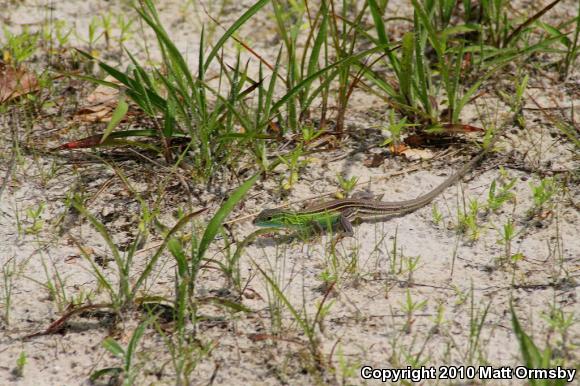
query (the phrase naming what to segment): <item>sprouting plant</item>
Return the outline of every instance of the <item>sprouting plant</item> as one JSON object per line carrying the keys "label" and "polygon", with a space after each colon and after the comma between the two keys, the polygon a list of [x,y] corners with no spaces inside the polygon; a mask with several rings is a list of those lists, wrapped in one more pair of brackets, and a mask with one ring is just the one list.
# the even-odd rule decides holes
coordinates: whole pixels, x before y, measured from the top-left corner
{"label": "sprouting plant", "polygon": [[398,228],[395,229],[395,234],[393,238],[392,248],[389,250],[387,252],[389,259],[389,274],[397,274],[401,272],[402,268],[403,252],[398,250]]}
{"label": "sprouting plant", "polygon": [[542,318],[547,321],[551,328],[560,333],[564,335],[567,330],[575,323],[577,322],[574,312],[567,313],[561,308],[555,305],[552,305],[549,313],[542,313]]}
{"label": "sprouting plant", "polygon": [[104,32],[100,33],[102,34],[97,35],[97,33],[101,24],[100,20],[95,16],[91,20],[88,26],[88,38],[87,42],[89,49],[89,53],[90,51],[92,55],[97,53],[93,50],[98,40],[103,36]]}
{"label": "sprouting plant", "polygon": [[310,124],[304,124],[301,128],[302,137],[301,139],[303,143],[308,143],[315,140],[317,138],[325,131],[317,129],[314,125]]}
{"label": "sprouting plant", "polygon": [[[349,178],[346,178],[339,174],[337,174],[337,180],[342,191],[341,194],[344,197],[348,196],[352,191],[356,185],[358,181],[358,177],[353,176]],[[338,197],[341,198],[343,197]]]}
{"label": "sprouting plant", "polygon": [[73,31],[72,27],[67,29],[68,25],[67,27],[66,21],[62,20],[55,20],[54,24],[55,32],[55,36],[60,47],[64,47],[68,45],[69,39],[70,36]]}
{"label": "sprouting plant", "polygon": [[515,92],[508,93],[504,91],[499,91],[499,95],[501,95],[503,100],[507,102],[510,105],[511,109],[515,114],[515,118],[517,122],[520,127],[525,127],[525,117],[522,111],[522,108],[524,103],[523,98],[529,79],[528,73],[522,76],[521,71],[519,71],[515,78],[514,84]]}
{"label": "sprouting plant", "polygon": [[17,377],[19,378],[23,377],[24,373],[24,368],[27,363],[27,355],[25,351],[21,351],[16,361],[16,366],[13,370],[13,374]]}
{"label": "sprouting plant", "polygon": [[139,373],[140,367],[134,364],[134,359],[138,344],[144,333],[148,323],[144,322],[137,327],[133,333],[126,349],[124,349],[117,341],[110,337],[106,338],[102,343],[104,348],[114,356],[122,360],[122,365],[118,367],[112,367],[99,370],[91,374],[90,379],[93,382],[98,379],[105,376],[111,376],[118,380],[123,379],[122,384],[128,386],[134,384],[136,378]]}
{"label": "sprouting plant", "polygon": [[415,301],[413,300],[409,289],[407,287],[406,293],[405,302],[401,304],[402,309],[406,314],[406,319],[405,323],[403,327],[403,331],[407,334],[411,333],[411,329],[414,322],[415,321],[414,316],[416,312],[424,309],[427,305],[427,300],[419,301]]}
{"label": "sprouting plant", "polygon": [[10,314],[12,306],[12,295],[14,290],[15,284],[15,279],[18,275],[17,266],[17,259],[14,257],[6,259],[8,260],[2,264],[0,273],[1,273],[3,283],[1,287],[2,293],[0,298],[2,301],[0,304],[2,305],[3,313],[2,319],[7,327],[10,323]]}
{"label": "sprouting plant", "polygon": [[504,245],[504,257],[507,262],[512,256],[511,247],[512,241],[516,235],[516,229],[513,223],[513,220],[509,219],[503,226],[501,230],[497,230],[500,236],[498,243]]}
{"label": "sprouting plant", "polygon": [[433,319],[434,325],[433,329],[431,330],[435,333],[440,333],[445,319],[445,305],[443,301],[437,303],[436,313]]}
{"label": "sprouting plant", "polygon": [[104,34],[107,49],[109,49],[110,45],[111,36],[112,30],[112,14],[110,11],[109,13],[103,14],[101,16],[100,20],[100,24],[103,30],[103,36]]}
{"label": "sprouting plant", "polygon": [[2,57],[4,62],[9,63],[14,63],[17,65],[29,59],[35,52],[37,48],[37,43],[39,38],[39,34],[30,32],[27,26],[25,26],[20,34],[13,34],[4,25],[3,31],[6,41],[6,43],[3,48]]}
{"label": "sprouting plant", "polygon": [[46,282],[43,284],[48,292],[49,299],[55,301],[57,305],[58,310],[60,311],[64,310],[69,303],[68,294],[67,296],[65,279],[60,272],[54,265],[52,262],[52,270],[50,270],[48,266],[44,257],[41,257],[41,264],[42,264],[46,279]]}
{"label": "sprouting plant", "polygon": [[435,203],[432,206],[432,220],[435,225],[439,225],[442,221],[443,219],[443,215]]}
{"label": "sprouting plant", "polygon": [[471,294],[470,311],[470,331],[467,358],[466,363],[470,364],[474,362],[476,354],[479,354],[480,341],[481,337],[481,333],[486,319],[492,303],[491,299],[486,305],[476,306],[474,295],[473,283],[471,283],[470,296]]}
{"label": "sprouting plant", "polygon": [[505,202],[510,200],[514,198],[515,196],[512,190],[517,180],[516,178],[512,178],[506,183],[502,183],[498,190],[497,185],[497,180],[494,179],[491,184],[488,194],[487,204],[487,208],[492,211],[495,212],[501,208]]}
{"label": "sprouting plant", "polygon": [[[257,269],[263,276],[271,292],[272,300],[278,304],[278,306],[284,305],[289,311],[308,340],[308,346],[311,357],[316,369],[320,369],[323,359],[323,355],[321,351],[320,342],[316,332],[316,326],[320,325],[324,316],[328,313],[329,309],[326,303],[330,289],[328,289],[323,299],[318,303],[315,315],[309,315],[306,309],[300,310],[294,307],[275,280],[269,275],[258,265],[254,262]],[[281,313],[281,308],[275,312]]]}
{"label": "sprouting plant", "polygon": [[469,238],[472,240],[477,240],[480,235],[480,230],[479,225],[477,221],[480,205],[477,199],[469,199],[468,210],[464,212],[460,210],[458,214],[458,228],[460,232],[464,233],[468,233]]}
{"label": "sprouting plant", "polygon": [[122,14],[118,14],[116,19],[118,30],[119,28],[119,34],[118,41],[121,45],[131,37],[131,27],[133,23],[133,20],[130,20],[126,19],[125,15],[121,13]]}
{"label": "sprouting plant", "polygon": [[44,41],[52,43],[55,38],[58,43],[60,49],[68,45],[69,40],[70,36],[73,31],[73,28],[68,28],[67,22],[64,20],[53,20],[44,26],[42,32],[42,36]]}
{"label": "sprouting plant", "polygon": [[331,272],[327,269],[325,269],[321,271],[319,275],[319,279],[323,282],[325,288],[328,288],[332,283],[336,283],[336,282],[338,278],[337,274]]}
{"label": "sprouting plant", "polygon": [[76,306],[82,306],[83,304],[92,303],[93,300],[95,296],[95,293],[91,290],[88,291],[81,289],[77,293],[70,298],[70,304]]}
{"label": "sprouting plant", "polygon": [[405,260],[406,269],[408,277],[407,278],[407,285],[412,287],[413,283],[413,276],[414,272],[418,269],[419,265],[419,262],[421,258],[420,256],[415,256],[417,257],[406,257]]}
{"label": "sprouting plant", "polygon": [[342,384],[349,384],[348,379],[353,378],[357,376],[360,370],[361,366],[356,360],[354,361],[345,355],[341,346],[338,350],[338,371],[343,380]]}
{"label": "sprouting plant", "polygon": [[459,306],[467,302],[468,298],[469,300],[470,293],[469,291],[465,291],[463,290],[459,287],[455,285],[452,286],[452,287],[455,293],[457,299],[454,304],[457,306]]}
{"label": "sprouting plant", "polygon": [[44,222],[41,218],[45,208],[45,203],[41,202],[35,207],[31,207],[26,210],[26,215],[28,220],[31,224],[25,229],[26,233],[32,234],[36,234],[40,232],[44,226]]}
{"label": "sprouting plant", "polygon": [[288,176],[286,180],[282,184],[282,188],[286,190],[290,190],[299,179],[299,170],[303,167],[308,163],[308,159],[301,159],[303,154],[303,150],[301,146],[298,146],[287,155],[278,155],[279,159],[288,169]]}
{"label": "sprouting plant", "polygon": [[416,124],[410,123],[407,122],[407,117],[403,117],[399,119],[395,114],[394,110],[390,110],[389,115],[389,124],[385,129],[390,133],[390,137],[384,140],[383,145],[384,146],[392,144],[396,148],[401,142],[401,137],[408,128],[416,126]]}
{"label": "sprouting plant", "polygon": [[527,87],[529,80],[529,75],[525,74],[523,78],[522,78],[520,82],[516,82],[516,92],[514,96],[513,109],[514,111],[518,111],[522,108],[523,104],[523,95]]}
{"label": "sprouting plant", "polygon": [[574,312],[565,312],[560,305],[556,304],[551,304],[549,312],[542,312],[541,316],[549,325],[551,330],[556,332],[560,334],[561,340],[561,346],[564,353],[568,348],[569,330],[574,324],[578,322]]}
{"label": "sprouting plant", "polygon": [[532,213],[536,213],[543,209],[546,204],[551,200],[557,189],[557,186],[554,178],[545,178],[540,181],[538,185],[534,185],[533,183],[529,183],[532,190],[533,207],[531,210]]}

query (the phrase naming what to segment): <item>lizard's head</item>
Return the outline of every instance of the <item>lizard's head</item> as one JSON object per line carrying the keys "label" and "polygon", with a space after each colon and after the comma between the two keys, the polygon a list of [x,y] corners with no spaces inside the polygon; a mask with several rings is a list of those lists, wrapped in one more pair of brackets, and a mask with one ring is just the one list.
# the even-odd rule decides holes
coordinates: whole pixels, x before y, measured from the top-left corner
{"label": "lizard's head", "polygon": [[278,209],[265,209],[257,215],[253,222],[255,226],[256,225],[262,227],[277,227],[282,228],[291,225],[289,221],[289,216],[290,212]]}

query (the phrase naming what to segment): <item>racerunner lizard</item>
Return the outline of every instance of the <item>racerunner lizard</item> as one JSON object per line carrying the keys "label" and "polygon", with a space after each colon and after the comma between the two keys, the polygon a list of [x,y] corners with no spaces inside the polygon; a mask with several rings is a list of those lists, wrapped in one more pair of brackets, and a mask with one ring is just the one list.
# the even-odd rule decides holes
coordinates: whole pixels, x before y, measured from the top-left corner
{"label": "racerunner lizard", "polygon": [[395,202],[385,202],[376,200],[356,199],[338,199],[314,205],[298,211],[293,211],[281,209],[266,209],[259,213],[255,219],[254,224],[261,227],[270,227],[281,228],[303,232],[340,230],[344,236],[353,236],[352,222],[396,216],[412,212],[428,204],[446,189],[455,183],[479,163],[492,148],[501,135],[503,130],[499,130],[482,150],[460,169],[431,191],[414,199]]}

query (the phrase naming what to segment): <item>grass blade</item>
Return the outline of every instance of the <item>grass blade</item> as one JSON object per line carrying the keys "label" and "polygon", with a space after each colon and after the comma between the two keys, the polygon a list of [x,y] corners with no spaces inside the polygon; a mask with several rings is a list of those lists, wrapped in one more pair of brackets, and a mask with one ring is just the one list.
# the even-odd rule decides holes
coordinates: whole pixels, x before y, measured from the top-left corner
{"label": "grass blade", "polygon": [[209,246],[214,239],[218,231],[226,217],[233,209],[238,202],[243,199],[248,190],[252,187],[261,174],[259,172],[245,182],[238,188],[231,195],[211,219],[201,239],[197,253],[197,259],[198,263],[203,257]]}
{"label": "grass blade", "polygon": [[218,52],[225,43],[243,24],[263,7],[271,1],[268,0],[260,0],[247,10],[241,17],[237,19],[227,31],[223,34],[214,47],[210,53],[206,58],[203,70],[206,71],[214,58]]}
{"label": "grass blade", "polygon": [[371,15],[373,19],[377,33],[379,44],[384,45],[385,53],[389,59],[391,65],[398,78],[400,75],[400,68],[399,63],[396,57],[393,53],[389,48],[390,44],[390,40],[388,39],[381,9],[375,0],[367,0],[370,8]]}
{"label": "grass blade", "polygon": [[103,134],[102,133],[101,144],[107,139],[114,129],[123,119],[125,117],[128,110],[128,105],[125,99],[122,95],[119,100],[118,104],[112,115],[111,119],[108,124]]}
{"label": "grass blade", "polygon": [[414,44],[415,34],[412,32],[406,32],[403,38],[402,49],[401,71],[400,76],[400,88],[406,103],[411,106],[413,105],[413,99],[411,93],[411,88],[413,73],[413,60]]}

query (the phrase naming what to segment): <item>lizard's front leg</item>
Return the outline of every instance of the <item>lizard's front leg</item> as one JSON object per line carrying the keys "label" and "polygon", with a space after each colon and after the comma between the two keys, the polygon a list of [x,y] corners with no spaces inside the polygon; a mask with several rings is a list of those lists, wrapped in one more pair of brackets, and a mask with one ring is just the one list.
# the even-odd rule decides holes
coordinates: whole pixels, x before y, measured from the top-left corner
{"label": "lizard's front leg", "polygon": [[354,234],[354,232],[352,224],[349,219],[350,216],[354,213],[354,209],[350,208],[343,211],[342,212],[338,219],[337,227],[338,229],[341,233],[343,237],[352,237]]}

